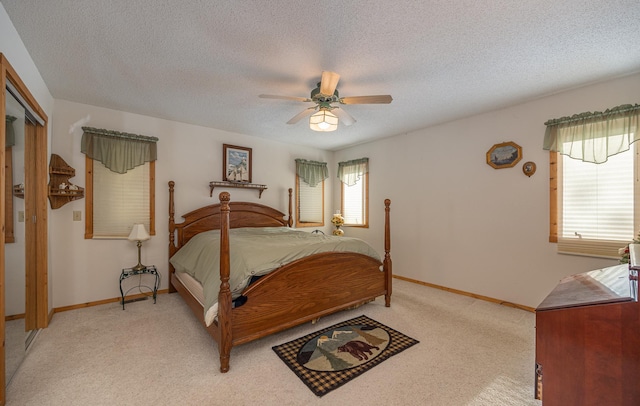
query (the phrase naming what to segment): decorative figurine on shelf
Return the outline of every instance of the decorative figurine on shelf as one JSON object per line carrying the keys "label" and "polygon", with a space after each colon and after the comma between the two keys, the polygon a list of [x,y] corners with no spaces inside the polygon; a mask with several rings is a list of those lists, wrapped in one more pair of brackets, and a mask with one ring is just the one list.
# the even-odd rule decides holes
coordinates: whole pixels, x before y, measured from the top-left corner
{"label": "decorative figurine on shelf", "polygon": [[331,220],[332,224],[337,228],[333,231],[333,235],[338,236],[342,236],[344,235],[344,231],[340,228],[344,223],[344,219],[340,213],[338,210],[333,216]]}
{"label": "decorative figurine on shelf", "polygon": [[60,192],[64,194],[65,192],[66,194],[65,190],[67,186],[64,182],[60,184],[59,187]]}
{"label": "decorative figurine on shelf", "polygon": [[79,189],[79,187],[78,186],[73,184],[69,184],[68,189],[71,191],[76,191],[76,193]]}

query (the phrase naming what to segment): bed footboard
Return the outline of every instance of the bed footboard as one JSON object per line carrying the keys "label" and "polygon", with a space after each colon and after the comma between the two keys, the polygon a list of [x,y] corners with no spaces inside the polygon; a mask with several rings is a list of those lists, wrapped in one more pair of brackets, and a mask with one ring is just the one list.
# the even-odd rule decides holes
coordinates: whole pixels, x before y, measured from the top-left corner
{"label": "bed footboard", "polygon": [[232,311],[233,325],[233,345],[241,344],[369,301],[386,294],[385,274],[380,271],[380,262],[365,255],[346,252],[316,254],[288,264],[269,274],[245,290],[246,304]]}

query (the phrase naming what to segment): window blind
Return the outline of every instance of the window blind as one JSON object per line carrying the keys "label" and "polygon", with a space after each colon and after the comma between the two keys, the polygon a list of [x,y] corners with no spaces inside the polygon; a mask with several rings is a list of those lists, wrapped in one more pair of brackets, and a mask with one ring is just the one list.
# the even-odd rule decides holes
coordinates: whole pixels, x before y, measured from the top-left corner
{"label": "window blind", "polygon": [[324,181],[319,182],[315,187],[312,187],[306,182],[303,179],[299,178],[298,203],[298,221],[302,223],[323,223],[323,197]]}
{"label": "window blind", "polygon": [[363,174],[361,178],[352,186],[347,186],[346,184],[342,184],[342,213],[345,220],[345,224],[350,225],[362,225],[366,222],[364,220],[366,217],[366,209],[364,187],[366,174]]}
{"label": "window blind", "polygon": [[127,237],[134,223],[143,223],[147,230],[151,230],[150,223],[150,189],[149,185],[150,173],[150,163],[147,162],[122,174],[111,171],[105,165],[98,161],[94,161],[93,168],[94,172],[93,177],[94,186],[93,205],[93,236],[99,238],[118,238]]}
{"label": "window blind", "polygon": [[562,173],[560,185],[562,198],[560,211],[561,216],[558,244],[558,252],[595,255],[609,257],[619,257],[618,250],[632,240],[635,234],[635,206],[634,191],[636,183],[634,165],[634,149],[609,157],[605,163],[595,164],[561,156]]}

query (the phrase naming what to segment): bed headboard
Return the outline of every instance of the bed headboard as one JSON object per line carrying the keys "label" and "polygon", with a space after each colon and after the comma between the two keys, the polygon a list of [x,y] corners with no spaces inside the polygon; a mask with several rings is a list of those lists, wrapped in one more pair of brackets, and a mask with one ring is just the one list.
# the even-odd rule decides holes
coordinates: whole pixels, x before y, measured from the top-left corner
{"label": "bed headboard", "polygon": [[[175,223],[174,196],[175,181],[169,181],[169,211],[170,257],[194,236],[205,231],[220,229],[220,203],[206,206],[195,210],[183,215],[184,221],[180,223]],[[289,201],[288,216],[273,208],[261,204],[248,202],[229,202],[229,228],[252,227],[291,227],[293,223],[292,216],[292,188],[288,189]],[[229,192],[220,192],[220,200],[230,201]]]}

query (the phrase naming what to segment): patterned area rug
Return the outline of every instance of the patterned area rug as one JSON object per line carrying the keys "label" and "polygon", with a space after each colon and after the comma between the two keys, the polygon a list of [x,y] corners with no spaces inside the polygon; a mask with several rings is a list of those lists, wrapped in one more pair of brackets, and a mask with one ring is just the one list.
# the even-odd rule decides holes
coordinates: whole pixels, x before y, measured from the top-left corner
{"label": "patterned area rug", "polygon": [[418,343],[418,341],[363,315],[354,319],[348,320],[289,342],[273,347],[274,351],[305,384],[318,396],[322,396],[346,383],[394,355]]}

